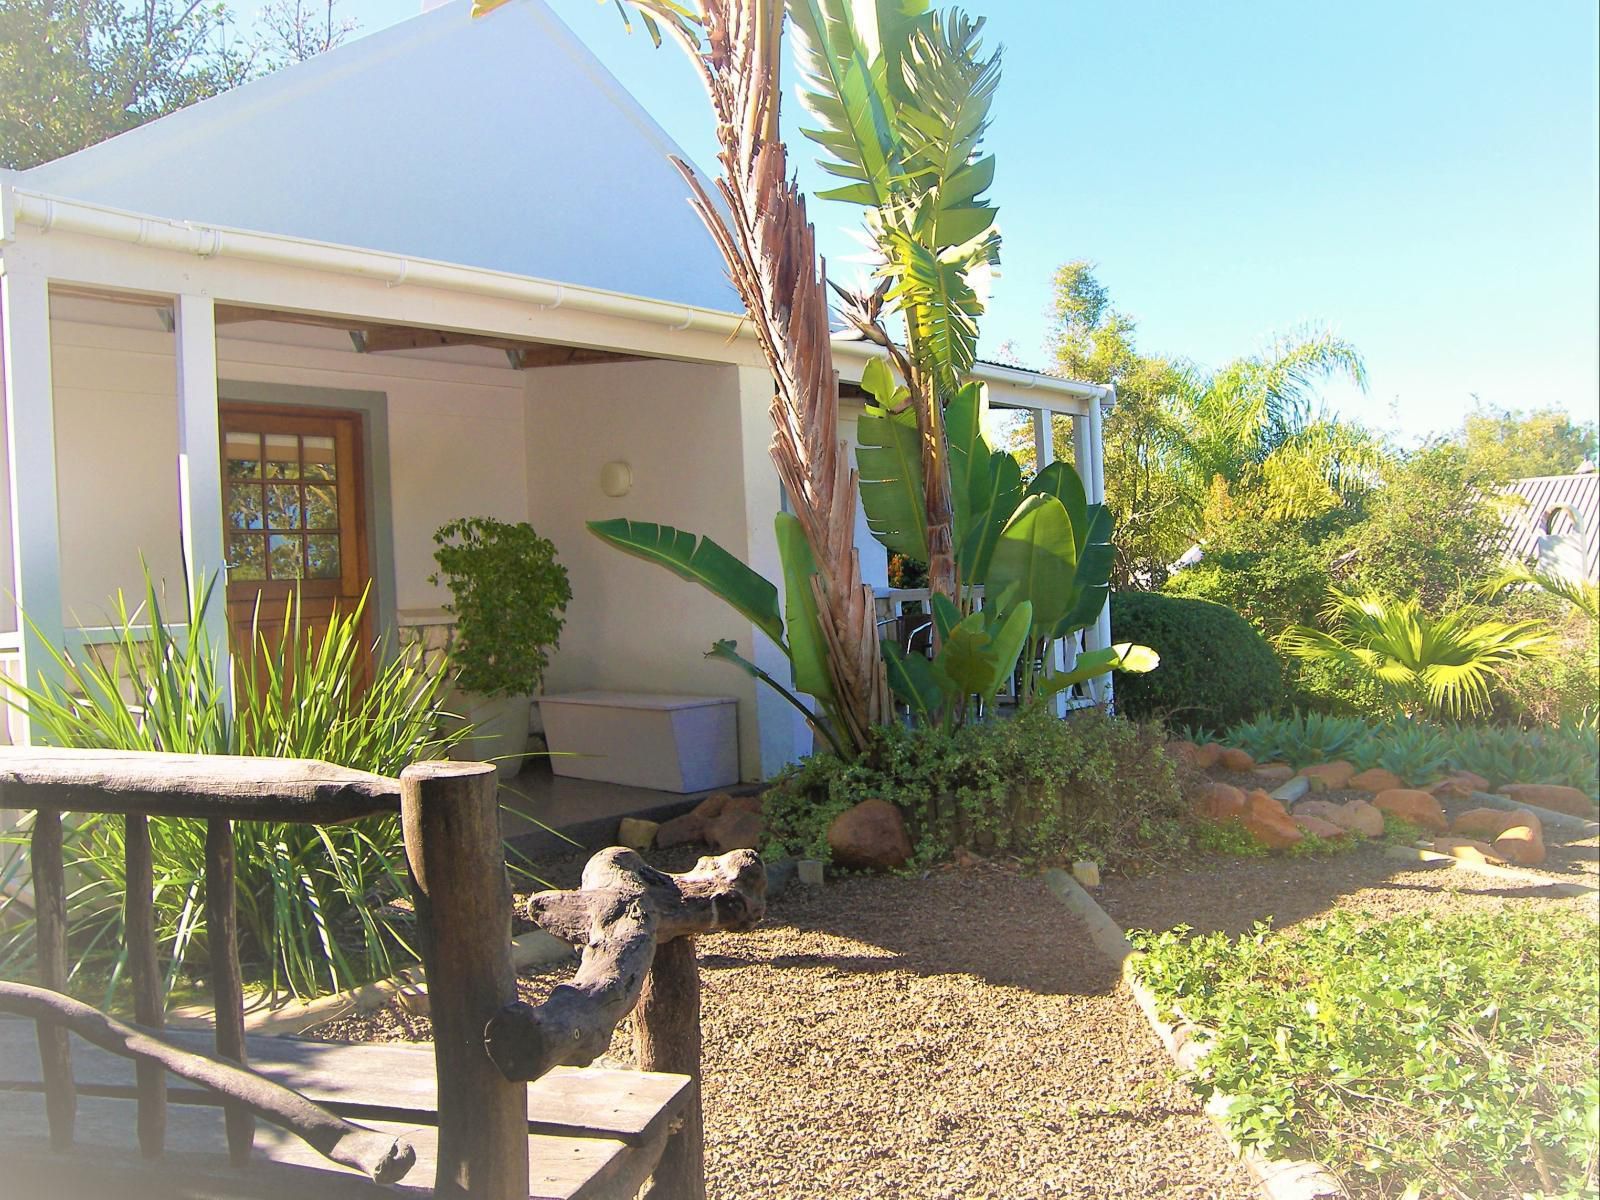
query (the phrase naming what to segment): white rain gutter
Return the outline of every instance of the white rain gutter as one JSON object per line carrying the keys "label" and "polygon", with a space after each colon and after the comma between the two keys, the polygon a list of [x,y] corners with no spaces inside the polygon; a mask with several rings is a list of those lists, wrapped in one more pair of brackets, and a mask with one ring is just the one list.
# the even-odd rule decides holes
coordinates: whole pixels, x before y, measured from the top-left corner
{"label": "white rain gutter", "polygon": [[[228,258],[380,281],[390,287],[411,286],[508,300],[545,309],[564,309],[636,321],[673,330],[713,333],[729,338],[755,336],[745,316],[711,309],[653,300],[595,288],[292,237],[151,216],[23,189],[0,181],[0,246],[15,240],[17,226],[26,225],[45,233],[60,231],[206,258]],[[1111,389],[1005,367],[979,364],[972,375],[983,382],[1107,403],[1115,396]],[[863,363],[886,352],[865,342],[834,341],[835,353]]]}

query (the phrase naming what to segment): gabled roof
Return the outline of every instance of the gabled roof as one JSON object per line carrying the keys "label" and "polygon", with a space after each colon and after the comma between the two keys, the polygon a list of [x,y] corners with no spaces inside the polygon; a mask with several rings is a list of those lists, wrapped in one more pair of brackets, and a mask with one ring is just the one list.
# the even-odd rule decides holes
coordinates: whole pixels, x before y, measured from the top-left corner
{"label": "gabled roof", "polygon": [[742,310],[713,243],[686,201],[687,188],[666,157],[681,150],[541,0],[515,0],[485,17],[472,20],[469,0],[453,2],[14,178],[17,187],[160,217],[272,233],[500,271],[724,311]]}

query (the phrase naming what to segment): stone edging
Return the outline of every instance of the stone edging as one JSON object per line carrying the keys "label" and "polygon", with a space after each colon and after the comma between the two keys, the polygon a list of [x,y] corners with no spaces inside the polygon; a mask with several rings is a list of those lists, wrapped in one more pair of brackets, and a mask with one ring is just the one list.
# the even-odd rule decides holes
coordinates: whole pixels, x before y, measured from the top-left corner
{"label": "stone edging", "polygon": [[1546,828],[1571,831],[1587,836],[1593,836],[1600,831],[1600,822],[1570,814],[1533,805],[1519,803],[1504,793],[1474,792],[1471,797],[1475,802],[1508,811],[1525,810],[1539,817],[1542,825]]}
{"label": "stone edging", "polygon": [[1554,896],[1573,897],[1594,894],[1600,889],[1574,881],[1564,881],[1551,876],[1512,866],[1502,866],[1463,858],[1419,846],[1389,845],[1382,846],[1385,855],[1399,860],[1429,865],[1444,864],[1482,875],[1548,888]]}
{"label": "stone edging", "polygon": [[[1193,1026],[1171,1025],[1160,1016],[1154,996],[1131,969],[1137,954],[1121,929],[1100,906],[1067,872],[1052,868],[1043,873],[1043,881],[1068,910],[1083,921],[1095,946],[1118,967],[1145,1018],[1181,1071],[1192,1071],[1205,1051],[1193,1038]],[[1346,1193],[1333,1175],[1320,1165],[1311,1161],[1270,1159],[1254,1149],[1240,1146],[1227,1132],[1219,1116],[1228,1099],[1218,1094],[1206,1107],[1207,1114],[1247,1167],[1267,1200],[1344,1200]]]}
{"label": "stone edging", "polygon": [[[412,964],[390,977],[350,990],[303,1002],[293,999],[274,1007],[257,993],[253,1007],[247,1007],[243,1017],[247,1034],[269,1036],[297,1036],[318,1025],[353,1014],[374,1012],[398,997],[425,1013],[427,987],[421,964]],[[571,947],[541,930],[534,930],[512,938],[513,963],[517,971],[533,965],[563,961],[575,955]],[[166,1024],[172,1028],[209,1029],[215,1024],[211,1005],[189,1005],[169,1010]]]}

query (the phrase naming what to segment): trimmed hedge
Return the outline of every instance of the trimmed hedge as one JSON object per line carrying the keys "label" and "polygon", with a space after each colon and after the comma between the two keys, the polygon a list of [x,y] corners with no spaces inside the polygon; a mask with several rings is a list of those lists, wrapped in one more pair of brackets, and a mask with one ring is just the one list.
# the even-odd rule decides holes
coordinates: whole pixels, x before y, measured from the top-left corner
{"label": "trimmed hedge", "polygon": [[1149,592],[1125,592],[1111,597],[1111,618],[1114,641],[1149,645],[1161,655],[1160,667],[1146,674],[1119,674],[1114,678],[1118,712],[1135,719],[1158,718],[1172,724],[1189,724],[1220,730],[1279,706],[1284,692],[1278,659],[1262,636],[1233,609],[1209,601]]}

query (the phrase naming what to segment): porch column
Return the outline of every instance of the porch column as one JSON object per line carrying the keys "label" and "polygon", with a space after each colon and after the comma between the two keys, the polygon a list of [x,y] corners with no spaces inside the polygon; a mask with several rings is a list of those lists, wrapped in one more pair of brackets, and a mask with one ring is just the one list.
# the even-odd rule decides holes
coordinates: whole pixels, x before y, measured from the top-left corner
{"label": "porch column", "polygon": [[[1036,460],[1036,471],[1042,471],[1056,460],[1053,433],[1053,413],[1046,409],[1035,409],[1030,412]],[[1045,669],[1048,674],[1055,674],[1070,668],[1075,660],[1075,646],[1072,638],[1054,639],[1045,650]],[[1058,692],[1050,701],[1057,717],[1064,716],[1066,711],[1066,695]]]}
{"label": "porch column", "polygon": [[[1085,477],[1085,486],[1091,503],[1105,503],[1105,492],[1102,400],[1091,397],[1087,422],[1087,459],[1093,478]],[[1093,629],[1086,632],[1086,649],[1102,649],[1112,645],[1109,597],[1108,603],[1101,612]],[[1092,682],[1092,693],[1099,704],[1109,706],[1113,699],[1113,675],[1108,673]]]}
{"label": "porch column", "polygon": [[[773,520],[783,505],[782,488],[768,451],[772,435],[770,410],[775,384],[766,367],[740,367],[738,373],[743,489],[747,535],[746,562],[761,575],[777,584],[782,598],[782,572]],[[768,685],[752,679],[758,728],[757,739],[740,738],[756,757],[760,777],[768,778],[812,749],[812,734],[803,717]],[[790,664],[785,654],[762,633],[751,626],[752,662],[787,686],[790,681]]]}
{"label": "porch column", "polygon": [[[64,650],[64,626],[60,574],[60,548],[48,282],[44,272],[23,261],[14,250],[7,255],[0,278],[0,321],[3,325],[4,384],[12,550],[12,591],[17,608],[20,651],[19,678],[30,686],[38,686],[42,677],[59,685],[65,677],[53,653]],[[31,744],[26,713],[12,711],[13,740],[20,744]]]}
{"label": "porch column", "polygon": [[[211,297],[179,294],[174,309],[179,410],[179,504],[182,544],[189,585],[198,588],[213,583],[213,592],[203,616],[203,628],[222,680],[228,679],[229,657],[226,600],[226,581],[214,311]],[[224,689],[224,701],[231,706],[231,695]]]}

